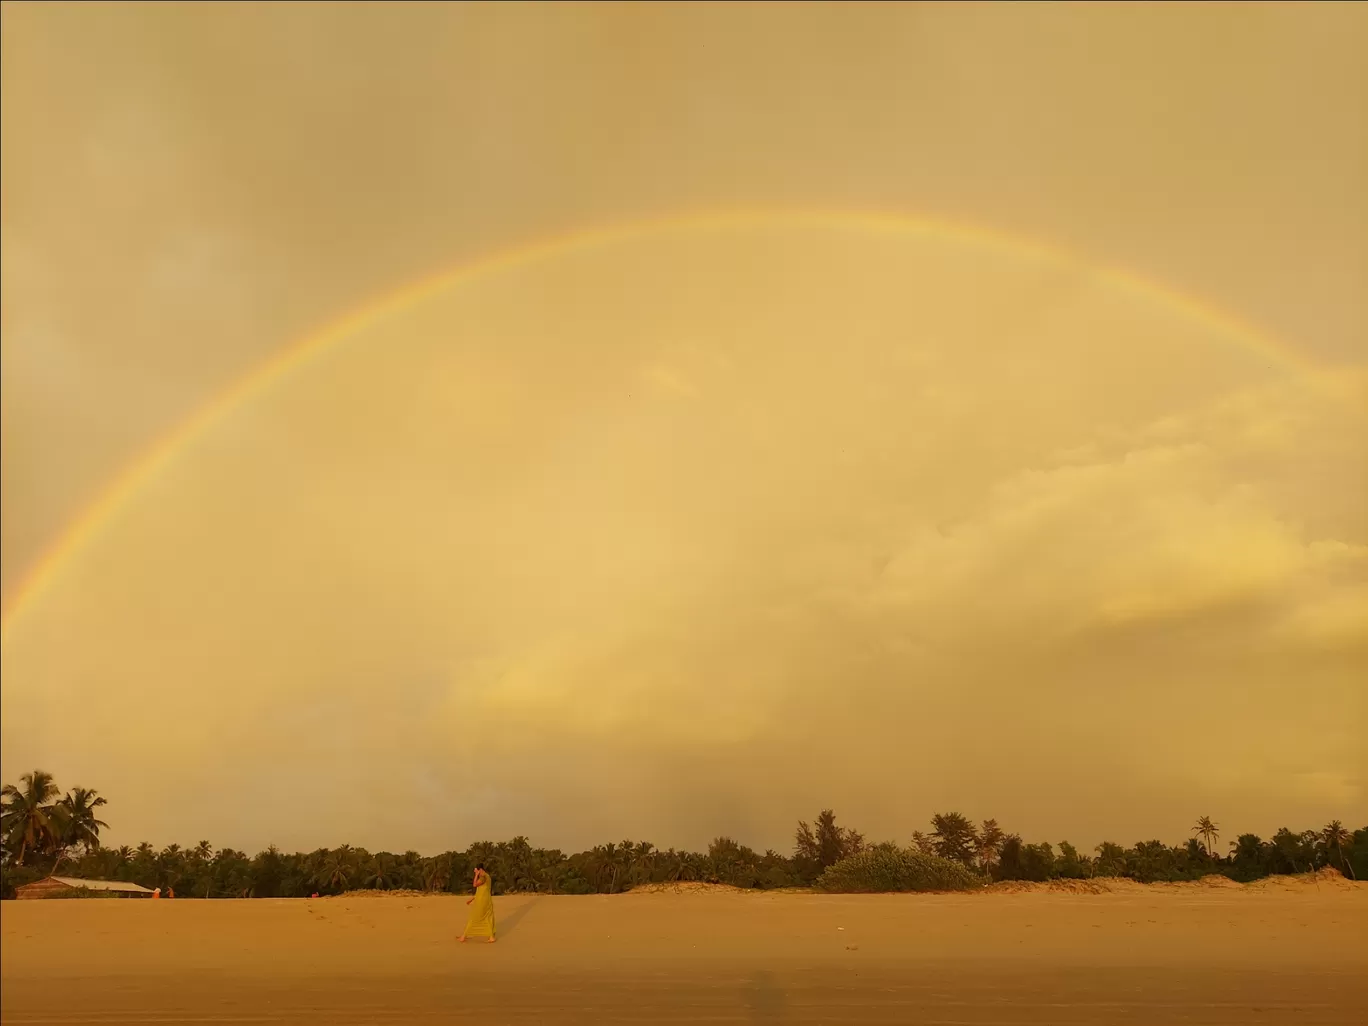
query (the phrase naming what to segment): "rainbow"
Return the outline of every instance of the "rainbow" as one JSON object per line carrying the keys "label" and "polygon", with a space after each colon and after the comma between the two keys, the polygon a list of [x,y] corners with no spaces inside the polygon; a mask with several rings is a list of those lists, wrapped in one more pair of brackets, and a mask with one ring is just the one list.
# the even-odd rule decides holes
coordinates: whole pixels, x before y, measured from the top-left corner
{"label": "rainbow", "polygon": [[1215,330],[1217,334],[1315,385],[1330,387],[1326,374],[1253,326],[1156,282],[1116,268],[1087,261],[1060,248],[963,222],[876,211],[800,208],[697,212],[570,231],[508,248],[432,274],[379,297],[292,344],[211,399],[131,462],[67,527],[25,576],[0,618],[0,644],[8,640],[15,624],[60,572],[145,485],[189,448],[212,426],[281,383],[350,336],[459,282],[527,265],[572,250],[615,243],[670,230],[776,224],[853,227],[873,233],[904,234],[938,237],[1086,270],[1097,279],[1161,305]]}

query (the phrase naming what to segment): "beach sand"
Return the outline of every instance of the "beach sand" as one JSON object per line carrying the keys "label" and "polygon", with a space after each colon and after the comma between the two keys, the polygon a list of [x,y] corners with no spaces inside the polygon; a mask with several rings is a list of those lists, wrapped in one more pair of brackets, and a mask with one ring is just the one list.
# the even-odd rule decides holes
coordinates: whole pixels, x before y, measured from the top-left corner
{"label": "beach sand", "polygon": [[511,896],[496,898],[500,942],[455,944],[468,906],[456,896],[358,895],[309,900],[73,900],[5,902],[0,910],[0,1016],[4,1024],[109,1023],[818,1023],[981,1024],[1358,1023],[1368,1002],[1368,884],[1290,882],[1257,886],[1114,886],[1099,893],[1003,888],[979,894],[842,896],[695,888],[609,896]]}

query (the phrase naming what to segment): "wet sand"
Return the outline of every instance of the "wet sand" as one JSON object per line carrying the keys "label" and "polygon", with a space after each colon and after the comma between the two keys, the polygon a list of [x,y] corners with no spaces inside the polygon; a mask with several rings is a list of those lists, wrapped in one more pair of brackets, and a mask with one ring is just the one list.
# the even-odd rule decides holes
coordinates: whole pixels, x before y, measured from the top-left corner
{"label": "wet sand", "polygon": [[1129,888],[1098,894],[1043,892],[916,896],[838,896],[702,890],[609,896],[516,896],[497,898],[500,942],[455,944],[467,906],[452,896],[354,896],[309,900],[196,901],[81,900],[5,902],[0,910],[0,1017],[4,1024],[109,1023],[883,1023],[894,1024],[1257,1023],[1358,1024],[1368,1003],[1368,885],[1333,887]]}

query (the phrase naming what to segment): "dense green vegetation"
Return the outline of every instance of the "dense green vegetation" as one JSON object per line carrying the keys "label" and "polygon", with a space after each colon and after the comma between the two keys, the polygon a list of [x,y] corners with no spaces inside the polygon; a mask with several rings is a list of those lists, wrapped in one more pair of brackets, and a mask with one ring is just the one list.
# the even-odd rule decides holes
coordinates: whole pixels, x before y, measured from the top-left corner
{"label": "dense green vegetation", "polygon": [[814,884],[818,890],[841,893],[877,893],[901,891],[946,891],[969,890],[984,886],[984,878],[960,863],[947,858],[886,842],[868,848],[842,859],[824,871]]}
{"label": "dense green vegetation", "polygon": [[1317,831],[1279,830],[1270,841],[1242,833],[1220,854],[1220,827],[1204,816],[1185,845],[1171,846],[1155,839],[1126,847],[1104,842],[1089,856],[1068,843],[1028,843],[989,820],[977,825],[958,813],[934,815],[929,833],[913,831],[910,845],[868,844],[859,832],[839,826],[830,809],[797,828],[793,853],[757,852],[727,837],[715,839],[706,853],[658,849],[648,842],[621,841],[573,854],[533,847],[525,838],[473,844],[465,850],[424,857],[413,851],[398,854],[347,847],[289,854],[272,847],[253,856],[203,841],[194,846],[104,848],[99,842],[105,798],[80,787],[62,795],[49,774],[37,771],[4,788],[0,828],[3,897],[13,897],[15,887],[54,874],[129,881],[188,897],[297,897],[366,888],[468,892],[475,862],[484,862],[494,879],[495,892],[612,893],[647,884],[692,881],[722,883],[747,888],[817,887],[831,891],[950,890],[979,886],[991,880],[1043,880],[1115,876],[1146,882],[1189,880],[1216,873],[1241,881],[1332,866],[1354,879],[1368,874],[1368,826],[1351,832],[1336,820]]}

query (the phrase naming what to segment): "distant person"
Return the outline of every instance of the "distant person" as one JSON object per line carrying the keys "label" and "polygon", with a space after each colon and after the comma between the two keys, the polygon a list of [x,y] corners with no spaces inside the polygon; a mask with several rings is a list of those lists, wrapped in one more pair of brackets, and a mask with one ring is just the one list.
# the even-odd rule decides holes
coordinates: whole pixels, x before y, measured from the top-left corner
{"label": "distant person", "polygon": [[166,895],[168,899],[172,899],[175,897],[174,892],[174,887],[169,887]]}
{"label": "distant person", "polygon": [[467,940],[467,936],[487,936],[489,944],[495,942],[495,921],[491,890],[492,882],[482,863],[476,866],[473,884],[476,892],[472,898],[467,899],[467,904],[472,906],[465,929],[459,939],[462,944]]}
{"label": "distant person", "polygon": [[162,888],[158,887],[154,889],[152,896],[153,900],[161,898],[161,889]]}
{"label": "distant person", "polygon": [[311,898],[316,899],[320,896],[318,892],[313,892],[311,896]]}

